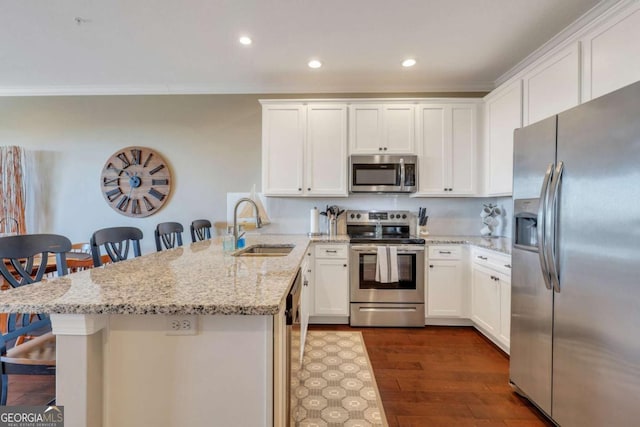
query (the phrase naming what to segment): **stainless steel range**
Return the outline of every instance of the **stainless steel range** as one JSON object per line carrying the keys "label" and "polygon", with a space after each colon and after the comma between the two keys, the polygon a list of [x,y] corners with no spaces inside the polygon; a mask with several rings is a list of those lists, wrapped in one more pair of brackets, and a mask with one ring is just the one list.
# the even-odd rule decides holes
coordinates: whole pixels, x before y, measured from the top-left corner
{"label": "stainless steel range", "polygon": [[424,285],[425,239],[413,238],[415,218],[409,211],[347,211],[346,216],[347,231],[351,241],[350,254],[350,325],[355,326],[402,326],[423,327],[425,319],[424,298]]}

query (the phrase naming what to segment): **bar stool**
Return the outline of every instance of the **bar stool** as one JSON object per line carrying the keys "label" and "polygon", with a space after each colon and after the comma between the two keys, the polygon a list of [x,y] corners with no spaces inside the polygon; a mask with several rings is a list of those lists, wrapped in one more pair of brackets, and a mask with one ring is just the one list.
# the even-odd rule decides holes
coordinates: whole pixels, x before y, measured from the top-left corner
{"label": "bar stool", "polygon": [[[8,392],[8,375],[55,375],[56,357],[56,339],[51,330],[51,323],[47,314],[25,313],[9,313],[0,315],[2,335],[0,335],[0,405],[6,405]],[[49,234],[32,234],[4,237],[0,238],[0,273],[5,280],[14,287],[26,286],[39,281],[51,267],[48,261],[50,253],[55,255],[55,270],[59,276],[67,275],[67,267],[65,253],[71,250],[71,242],[64,236]]]}
{"label": "bar stool", "polygon": [[177,246],[182,246],[183,243],[182,238],[183,226],[177,222],[165,222],[157,225],[155,232],[155,242],[157,251],[159,252],[165,249],[171,249]]}
{"label": "bar stool", "polygon": [[190,229],[191,238],[193,243],[199,241],[211,239],[211,229],[212,225],[210,221],[203,219],[198,220],[194,220],[191,224]]}
{"label": "bar stool", "polygon": [[130,244],[133,248],[134,257],[141,256],[140,244],[143,234],[140,229],[133,227],[113,227],[111,228],[105,228],[94,232],[90,240],[90,244],[94,267],[98,267],[102,265],[102,259],[100,255],[100,248],[103,247],[111,262],[119,262],[128,259]]}

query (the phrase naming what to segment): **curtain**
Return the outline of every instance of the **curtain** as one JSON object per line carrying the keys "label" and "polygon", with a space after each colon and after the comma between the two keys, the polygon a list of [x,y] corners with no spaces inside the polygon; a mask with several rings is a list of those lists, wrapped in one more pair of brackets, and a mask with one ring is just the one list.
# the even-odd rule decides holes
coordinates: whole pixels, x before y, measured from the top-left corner
{"label": "curtain", "polygon": [[13,233],[26,234],[25,215],[25,180],[24,174],[25,154],[23,148],[16,146],[0,146],[0,233]]}

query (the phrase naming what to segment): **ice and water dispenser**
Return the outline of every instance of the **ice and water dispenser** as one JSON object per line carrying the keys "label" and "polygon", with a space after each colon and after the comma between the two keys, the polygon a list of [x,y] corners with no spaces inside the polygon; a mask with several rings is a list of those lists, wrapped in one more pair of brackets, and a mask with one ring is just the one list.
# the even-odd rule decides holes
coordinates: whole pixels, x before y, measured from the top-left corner
{"label": "ice and water dispenser", "polygon": [[531,251],[538,251],[538,210],[540,199],[535,198],[533,199],[518,199],[514,201],[515,237],[514,246]]}

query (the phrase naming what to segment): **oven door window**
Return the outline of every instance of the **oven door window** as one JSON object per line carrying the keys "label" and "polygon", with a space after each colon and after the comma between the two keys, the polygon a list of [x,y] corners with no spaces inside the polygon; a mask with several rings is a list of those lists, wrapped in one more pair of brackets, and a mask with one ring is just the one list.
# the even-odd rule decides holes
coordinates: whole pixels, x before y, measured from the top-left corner
{"label": "oven door window", "polygon": [[360,254],[359,261],[359,289],[391,289],[416,290],[416,258],[417,254],[398,253],[397,257],[398,263],[398,275],[399,281],[390,283],[382,283],[375,281],[375,275],[377,259],[377,254]]}
{"label": "oven door window", "polygon": [[400,185],[400,167],[396,164],[353,164],[353,185],[361,185],[365,186],[372,185],[379,185],[396,186]]}

